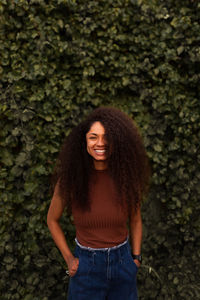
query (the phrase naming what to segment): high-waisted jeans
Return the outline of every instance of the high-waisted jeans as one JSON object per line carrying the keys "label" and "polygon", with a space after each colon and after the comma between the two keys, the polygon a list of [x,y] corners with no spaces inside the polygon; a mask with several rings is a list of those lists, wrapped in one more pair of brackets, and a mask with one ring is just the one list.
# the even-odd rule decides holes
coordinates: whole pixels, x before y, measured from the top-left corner
{"label": "high-waisted jeans", "polygon": [[75,256],[79,258],[79,266],[75,275],[70,278],[68,293],[68,300],[138,300],[137,294],[136,277],[138,268],[134,262],[131,253],[129,242],[127,240],[126,242],[118,246],[110,248],[98,249],[83,247],[80,244],[76,246],[75,252]]}

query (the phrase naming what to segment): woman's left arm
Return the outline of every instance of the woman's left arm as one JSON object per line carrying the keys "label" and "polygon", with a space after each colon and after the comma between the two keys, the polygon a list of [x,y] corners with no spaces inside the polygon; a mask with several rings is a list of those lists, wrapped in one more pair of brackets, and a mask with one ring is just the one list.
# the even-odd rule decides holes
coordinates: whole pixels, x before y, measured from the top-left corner
{"label": "woman's left arm", "polygon": [[[141,212],[140,207],[139,207],[136,212],[133,208],[132,211],[130,219],[130,234],[132,253],[134,255],[141,255],[141,251],[142,235],[142,223]],[[138,267],[140,266],[140,262],[136,259],[134,261]]]}

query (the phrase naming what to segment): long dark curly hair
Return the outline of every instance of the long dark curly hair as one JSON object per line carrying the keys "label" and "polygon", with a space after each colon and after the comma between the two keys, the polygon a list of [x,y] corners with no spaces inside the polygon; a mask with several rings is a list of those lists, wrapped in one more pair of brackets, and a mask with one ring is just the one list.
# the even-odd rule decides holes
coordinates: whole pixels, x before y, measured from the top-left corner
{"label": "long dark curly hair", "polygon": [[136,125],[126,114],[115,108],[111,107],[99,107],[92,112],[88,117],[72,130],[65,140],[59,155],[53,176],[54,188],[57,181],[58,183],[61,196],[67,208],[68,213],[71,214],[71,207],[73,203],[83,210],[89,209],[88,189],[91,172],[94,169],[92,157],[87,153],[86,138],[86,134],[90,129],[94,122],[99,121],[103,126],[105,130],[108,147],[107,151],[110,153],[107,160],[108,171],[114,182],[121,202],[125,198],[129,207],[133,207],[137,209],[142,199],[147,193],[149,185],[150,171],[147,155],[140,135]]}

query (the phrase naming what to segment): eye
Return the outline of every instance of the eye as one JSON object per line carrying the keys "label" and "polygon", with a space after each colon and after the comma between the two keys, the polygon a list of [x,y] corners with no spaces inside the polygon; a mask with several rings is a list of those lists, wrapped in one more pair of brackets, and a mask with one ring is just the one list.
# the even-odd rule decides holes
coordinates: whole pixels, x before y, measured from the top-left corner
{"label": "eye", "polygon": [[93,136],[88,138],[91,140],[95,140],[97,138]]}

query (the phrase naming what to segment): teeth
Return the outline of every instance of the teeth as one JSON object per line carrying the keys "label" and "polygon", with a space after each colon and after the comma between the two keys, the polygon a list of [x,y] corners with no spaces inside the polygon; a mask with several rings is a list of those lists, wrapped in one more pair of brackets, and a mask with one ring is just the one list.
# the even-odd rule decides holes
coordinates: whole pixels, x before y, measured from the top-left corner
{"label": "teeth", "polygon": [[103,150],[94,150],[98,153],[105,153],[107,151]]}

